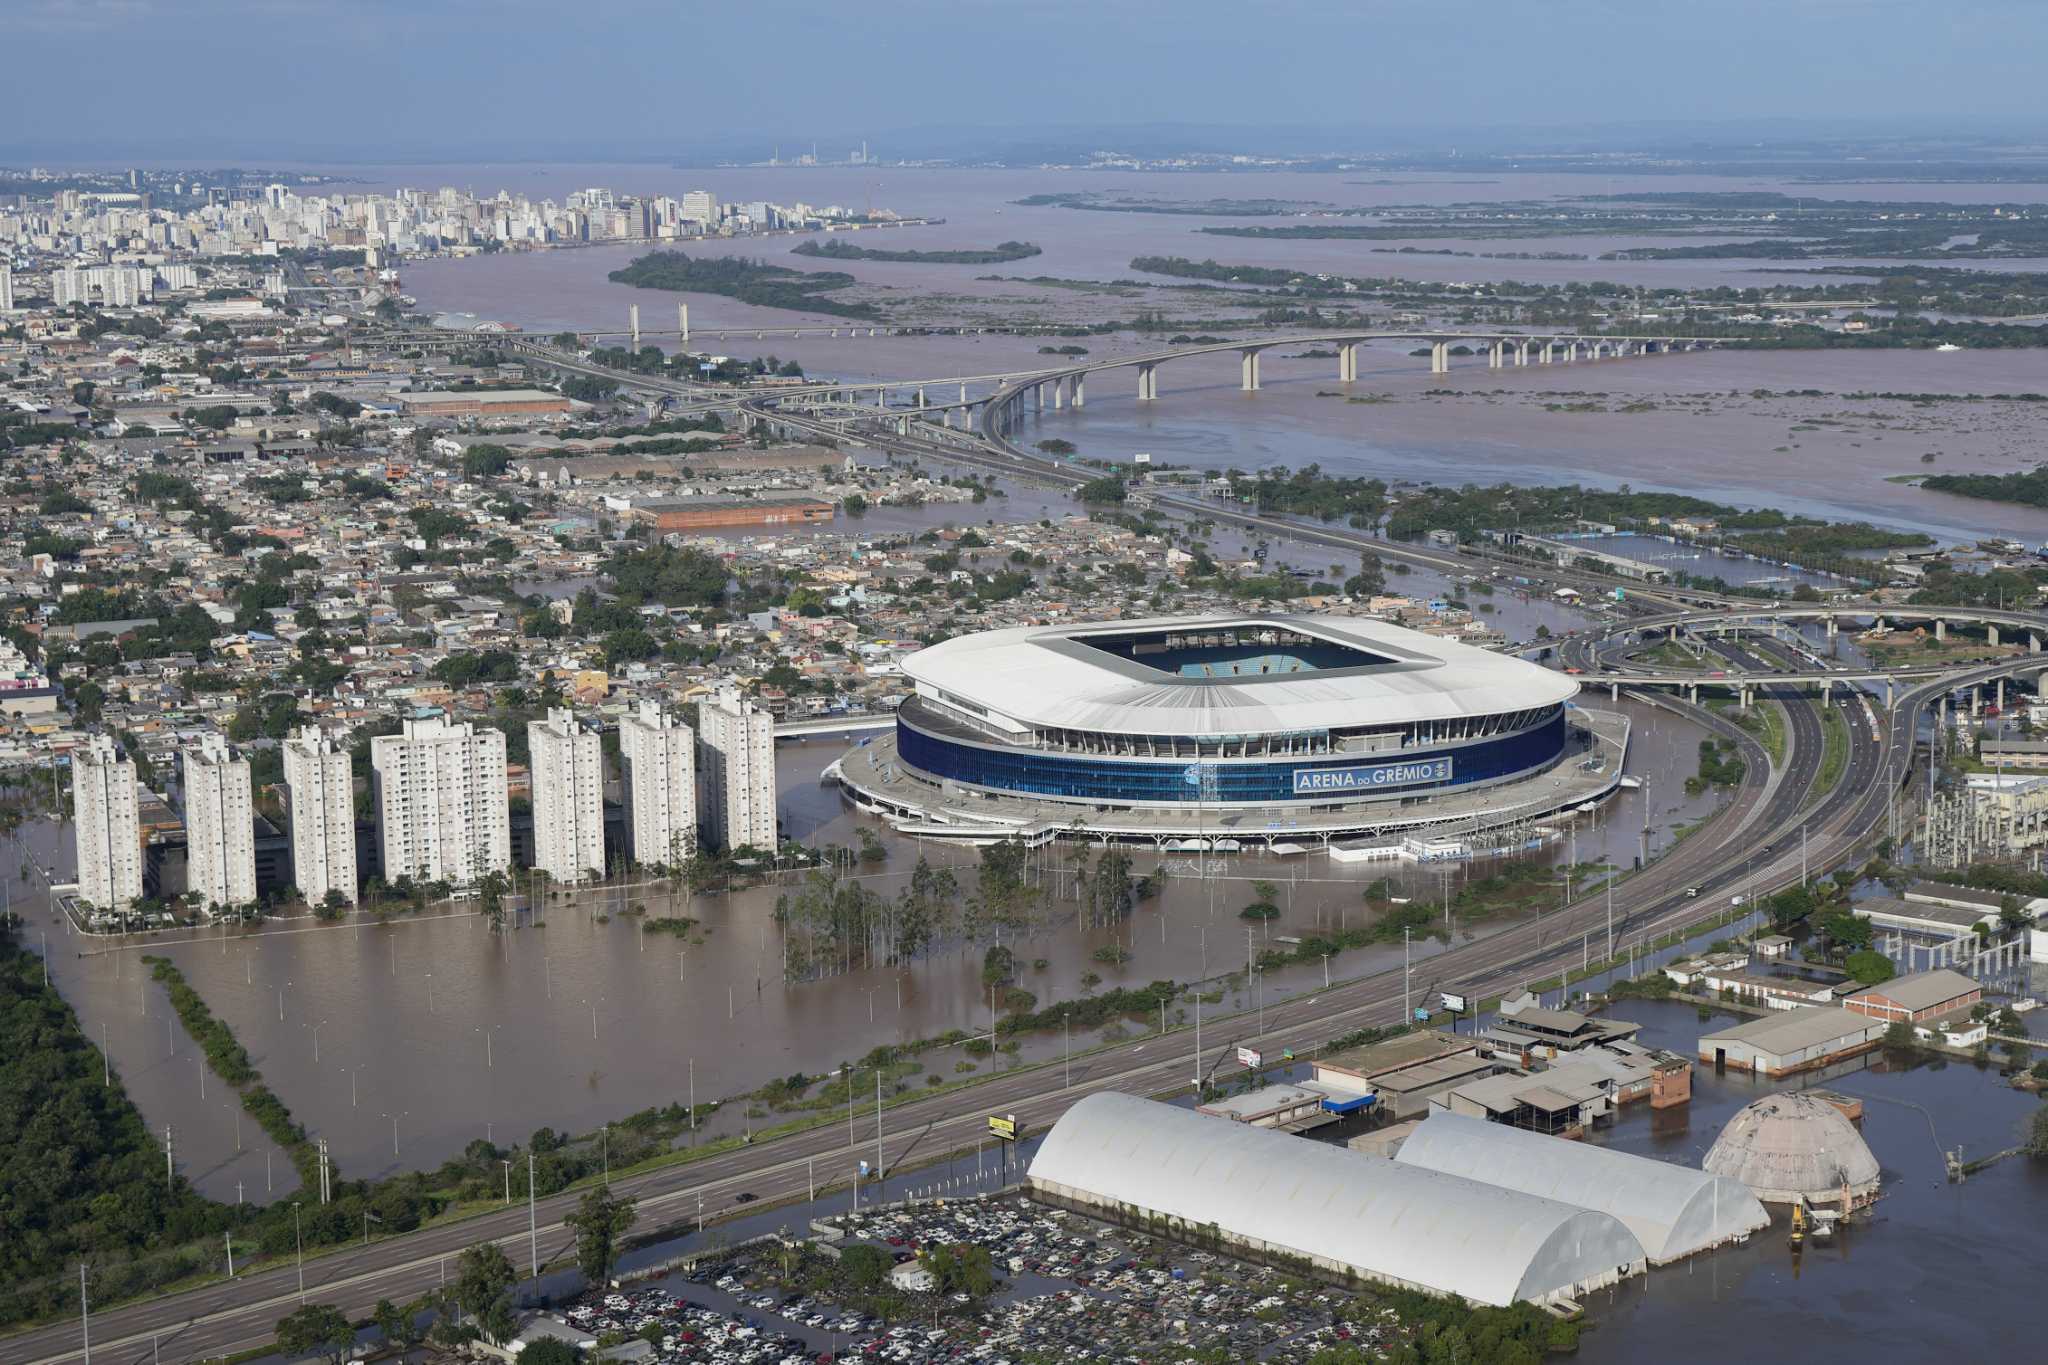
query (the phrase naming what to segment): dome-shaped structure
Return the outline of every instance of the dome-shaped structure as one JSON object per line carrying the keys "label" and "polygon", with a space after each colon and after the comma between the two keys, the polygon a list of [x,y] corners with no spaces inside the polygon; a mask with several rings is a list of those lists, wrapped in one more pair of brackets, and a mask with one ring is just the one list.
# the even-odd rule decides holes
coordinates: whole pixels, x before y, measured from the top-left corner
{"label": "dome-shaped structure", "polygon": [[1763,1202],[1839,1204],[1846,1196],[1852,1206],[1872,1200],[1879,1188],[1879,1163],[1851,1122],[1829,1102],[1803,1093],[1783,1092],[1752,1102],[1731,1119],[1705,1158],[1705,1171],[1741,1181]]}

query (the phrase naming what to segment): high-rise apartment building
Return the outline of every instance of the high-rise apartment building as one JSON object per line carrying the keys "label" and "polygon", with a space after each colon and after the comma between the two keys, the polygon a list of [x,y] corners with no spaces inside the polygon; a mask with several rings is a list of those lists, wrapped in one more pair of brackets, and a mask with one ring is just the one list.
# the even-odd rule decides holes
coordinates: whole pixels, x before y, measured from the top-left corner
{"label": "high-rise apartment building", "polygon": [[698,763],[700,778],[699,823],[706,845],[727,849],[749,846],[766,851],[777,848],[774,717],[728,686],[699,704]]}
{"label": "high-rise apartment building", "polygon": [[0,312],[14,309],[14,289],[11,264],[0,261]]}
{"label": "high-rise apartment building", "polygon": [[348,750],[309,725],[291,736],[283,745],[283,773],[289,799],[294,882],[308,903],[318,906],[332,889],[353,905],[358,899],[358,884],[352,775]]}
{"label": "high-rise apartment building", "polygon": [[433,718],[405,721],[402,734],[372,739],[372,775],[384,879],[390,883],[407,876],[416,882],[442,881],[456,887],[474,887],[488,872],[509,870],[511,863],[505,736],[495,729]]}
{"label": "high-rise apartment building", "polygon": [[142,858],[134,764],[119,752],[111,736],[98,735],[72,754],[74,822],[80,900],[97,911],[123,911],[143,895]]}
{"label": "high-rise apartment building", "polygon": [[581,726],[569,709],[552,709],[545,719],[528,722],[534,817],[534,866],[558,882],[569,883],[603,875],[606,866],[603,833],[603,762],[600,735]]}
{"label": "high-rise apartment building", "polygon": [[207,734],[182,752],[184,811],[187,839],[187,891],[203,909],[224,909],[252,904],[256,899],[251,773],[248,761],[234,754],[220,734]]}
{"label": "high-rise apartment building", "polygon": [[719,206],[716,197],[710,191],[694,190],[682,195],[680,215],[683,220],[696,223],[707,229],[716,225],[719,219]]}
{"label": "high-rise apartment building", "polygon": [[620,726],[620,749],[624,780],[625,820],[628,857],[642,865],[679,866],[694,853],[696,845],[695,734],[656,704],[649,701],[623,719]]}

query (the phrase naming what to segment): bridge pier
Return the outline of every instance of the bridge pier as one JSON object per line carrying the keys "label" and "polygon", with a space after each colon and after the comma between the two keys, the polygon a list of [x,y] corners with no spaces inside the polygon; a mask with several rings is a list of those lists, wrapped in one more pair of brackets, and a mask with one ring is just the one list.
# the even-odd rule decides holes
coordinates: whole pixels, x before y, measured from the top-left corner
{"label": "bridge pier", "polygon": [[1071,400],[1073,408],[1080,409],[1085,405],[1085,374],[1076,373],[1071,380]]}
{"label": "bridge pier", "polygon": [[686,345],[690,342],[689,314],[687,303],[678,303],[678,327],[680,343]]}
{"label": "bridge pier", "polygon": [[638,304],[634,304],[629,307],[629,314],[632,349],[636,355],[640,348],[641,340],[640,311]]}
{"label": "bridge pier", "polygon": [[1579,354],[1579,343],[1575,341],[1568,341],[1563,344],[1563,360],[1566,365],[1575,364]]}
{"label": "bridge pier", "polygon": [[2001,643],[2000,628],[1996,623],[1987,624],[1987,636],[1989,645],[1994,648],[1999,647]]}
{"label": "bridge pier", "polygon": [[1440,340],[1431,343],[1430,370],[1431,374],[1447,374],[1449,367],[1449,344]]}
{"label": "bridge pier", "polygon": [[1260,351],[1255,348],[1247,348],[1241,352],[1241,390],[1245,392],[1257,391],[1261,386],[1260,361]]}
{"label": "bridge pier", "polygon": [[1824,618],[1825,631],[1826,637],[1830,640],[1834,640],[1838,637],[1839,629],[1838,618],[1831,614]]}
{"label": "bridge pier", "polygon": [[1053,398],[1053,405],[1055,412],[1063,409],[1065,405],[1065,389],[1066,381],[1061,378],[1056,378],[1051,381]]}
{"label": "bridge pier", "polygon": [[1341,342],[1338,347],[1339,372],[1338,377],[1340,383],[1356,382],[1358,369],[1358,352],[1361,342]]}
{"label": "bridge pier", "polygon": [[1043,381],[1032,386],[1032,391],[1034,399],[1036,412],[1043,413],[1045,405],[1045,390],[1046,386]]}
{"label": "bridge pier", "polygon": [[914,393],[915,405],[918,409],[925,409],[928,405],[927,397],[925,388],[921,385],[916,388]]}
{"label": "bridge pier", "polygon": [[1503,341],[1496,339],[1489,344],[1488,351],[1488,369],[1498,370],[1503,368],[1504,355],[1506,347]]}
{"label": "bridge pier", "polygon": [[1619,697],[1619,683],[1610,681],[1609,685],[1610,691],[1610,703],[1618,703]]}
{"label": "bridge pier", "polygon": [[1894,695],[1893,680],[1888,676],[1884,681],[1885,708],[1888,712],[1893,706]]}
{"label": "bridge pier", "polygon": [[1935,622],[1935,638],[1938,643],[1947,641],[1947,625],[1945,620],[1937,618]]}
{"label": "bridge pier", "polygon": [[1138,365],[1138,401],[1155,401],[1157,397],[1156,378],[1156,366],[1151,364]]}
{"label": "bridge pier", "polygon": [[2005,679],[2001,677],[1995,681],[1994,704],[2001,715],[2005,712]]}
{"label": "bridge pier", "polygon": [[967,384],[963,383],[959,385],[959,401],[964,405],[968,400],[968,388]]}
{"label": "bridge pier", "polygon": [[1554,361],[1556,346],[1554,342],[1546,341],[1541,347],[1538,363],[1542,365],[1551,365]]}
{"label": "bridge pier", "polygon": [[1698,684],[1694,683],[1688,683],[1686,687],[1688,704],[1698,706]]}
{"label": "bridge pier", "polygon": [[2027,636],[2029,653],[2038,654],[2042,651],[2042,636],[2037,632],[2030,631]]}
{"label": "bridge pier", "polygon": [[1592,342],[1591,349],[1591,359],[1596,362],[1607,358],[1607,343],[1603,340]]}
{"label": "bridge pier", "polygon": [[1513,363],[1515,367],[1526,367],[1529,362],[1530,344],[1526,341],[1521,341],[1515,344]]}

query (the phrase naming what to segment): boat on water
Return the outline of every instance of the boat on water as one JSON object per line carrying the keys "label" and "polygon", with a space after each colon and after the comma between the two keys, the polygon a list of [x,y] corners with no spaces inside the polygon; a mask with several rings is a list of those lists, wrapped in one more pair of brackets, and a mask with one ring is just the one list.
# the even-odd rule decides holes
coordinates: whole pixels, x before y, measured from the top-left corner
{"label": "boat on water", "polygon": [[1955,352],[1964,349],[1956,343],[1943,343],[1934,348],[1938,352]]}

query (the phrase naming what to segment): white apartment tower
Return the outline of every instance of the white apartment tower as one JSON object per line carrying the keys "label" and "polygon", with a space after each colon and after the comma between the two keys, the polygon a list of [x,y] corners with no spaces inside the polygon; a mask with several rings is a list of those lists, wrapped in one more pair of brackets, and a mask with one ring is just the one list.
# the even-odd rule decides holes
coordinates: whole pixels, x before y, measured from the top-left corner
{"label": "white apartment tower", "polygon": [[256,901],[251,775],[248,761],[234,754],[220,734],[207,734],[183,751],[184,814],[187,837],[187,890],[202,908],[219,909],[250,904]]}
{"label": "white apartment tower", "polygon": [[120,754],[111,736],[98,735],[72,754],[74,821],[80,899],[95,910],[123,911],[143,895],[142,854],[138,816],[135,768],[132,762]]}
{"label": "white apartment tower", "polygon": [[729,687],[699,703],[698,764],[700,779],[699,822],[706,844],[730,850],[745,845],[770,852],[777,847],[774,721],[771,715]]}
{"label": "white apartment tower", "polygon": [[308,903],[318,906],[332,889],[353,905],[358,900],[358,888],[353,791],[350,758],[346,749],[324,735],[318,727],[304,727],[283,744],[283,772],[290,808],[294,882]]}
{"label": "white apartment tower", "polygon": [[600,735],[579,725],[571,710],[552,709],[545,719],[528,722],[534,818],[534,866],[558,882],[571,883],[603,874],[605,867],[602,795],[603,763]]}
{"label": "white apartment tower", "polygon": [[694,854],[696,843],[695,734],[655,703],[647,702],[620,722],[620,748],[624,780],[625,824],[629,857],[638,864],[677,866]]}
{"label": "white apartment tower", "polygon": [[488,872],[509,870],[511,863],[505,736],[495,729],[431,718],[405,721],[402,734],[372,738],[373,797],[378,813],[383,875],[388,883],[407,876],[416,882],[442,881],[456,887],[474,887]]}
{"label": "white apartment tower", "polygon": [[11,263],[0,261],[0,311],[8,311],[14,309],[14,288]]}

